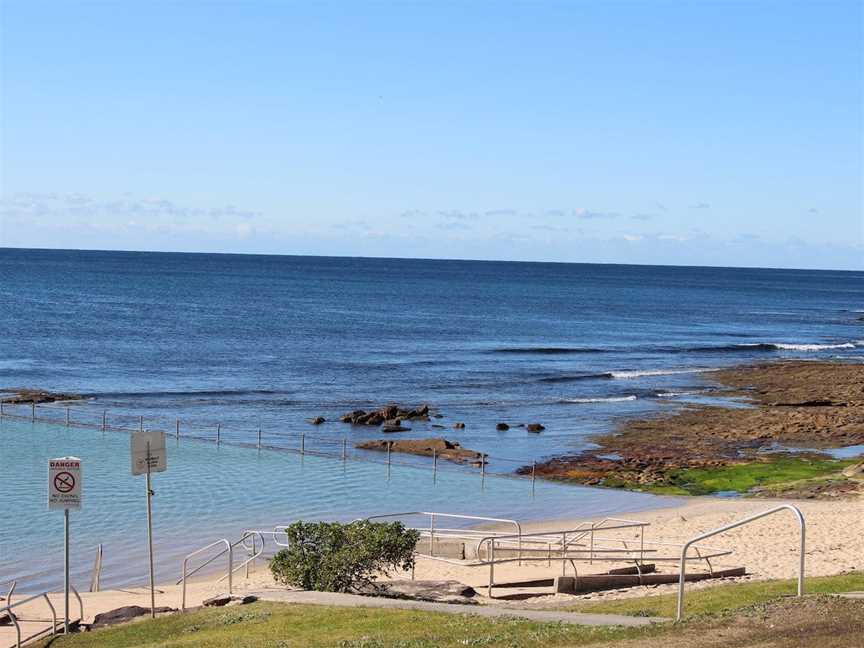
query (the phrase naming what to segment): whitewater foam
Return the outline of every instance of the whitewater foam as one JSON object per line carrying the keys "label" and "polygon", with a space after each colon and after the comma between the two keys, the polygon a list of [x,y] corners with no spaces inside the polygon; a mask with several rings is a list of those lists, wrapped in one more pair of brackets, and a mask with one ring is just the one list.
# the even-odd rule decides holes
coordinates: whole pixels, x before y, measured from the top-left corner
{"label": "whitewater foam", "polygon": [[844,343],[828,344],[806,343],[801,344],[787,343],[775,343],[771,345],[780,350],[799,351],[812,352],[825,350],[844,349],[853,349],[857,347],[857,343],[848,342]]}
{"label": "whitewater foam", "polygon": [[590,403],[618,402],[633,401],[637,400],[637,395],[626,395],[628,396],[612,397],[590,398],[584,398],[562,399],[558,402],[563,403],[583,404]]}
{"label": "whitewater foam", "polygon": [[611,377],[615,379],[629,379],[642,377],[685,374],[717,371],[720,369],[714,368],[691,368],[687,369],[668,369],[646,370],[620,371],[616,371],[610,372]]}

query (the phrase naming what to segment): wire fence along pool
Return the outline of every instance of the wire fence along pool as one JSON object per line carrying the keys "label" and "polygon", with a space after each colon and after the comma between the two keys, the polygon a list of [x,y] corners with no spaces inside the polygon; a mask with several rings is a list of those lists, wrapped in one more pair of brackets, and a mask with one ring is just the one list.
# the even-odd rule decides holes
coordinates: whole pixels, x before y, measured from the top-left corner
{"label": "wire fence along pool", "polygon": [[146,416],[115,412],[88,402],[75,400],[65,403],[13,403],[0,401],[0,418],[51,424],[71,428],[84,428],[126,434],[142,431],[164,431],[168,438],[187,440],[265,451],[272,451],[329,458],[345,462],[354,461],[385,465],[388,479],[392,467],[429,468],[433,482],[440,471],[457,472],[476,475],[481,486],[485,483],[486,477],[507,478],[529,482],[533,493],[536,482],[536,462],[483,453],[475,461],[455,462],[447,459],[434,450],[428,455],[399,452],[391,449],[391,443],[381,450],[357,449],[347,434],[340,438],[335,438],[331,435],[266,429],[260,426],[254,428],[226,427],[219,423],[203,423],[177,418]]}

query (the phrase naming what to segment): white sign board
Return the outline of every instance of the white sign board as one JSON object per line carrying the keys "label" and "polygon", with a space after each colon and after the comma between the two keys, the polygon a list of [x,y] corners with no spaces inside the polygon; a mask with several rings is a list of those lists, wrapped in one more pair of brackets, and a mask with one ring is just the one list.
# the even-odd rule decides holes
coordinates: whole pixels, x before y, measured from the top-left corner
{"label": "white sign board", "polygon": [[64,457],[60,458],[49,459],[48,478],[48,510],[80,509],[81,504],[82,483],[81,472],[81,460],[76,457]]}
{"label": "white sign board", "polygon": [[148,473],[148,443],[149,445],[149,472],[162,472],[167,470],[167,454],[165,440],[165,433],[161,431],[153,431],[151,432],[136,432],[131,435],[131,475],[139,475]]}

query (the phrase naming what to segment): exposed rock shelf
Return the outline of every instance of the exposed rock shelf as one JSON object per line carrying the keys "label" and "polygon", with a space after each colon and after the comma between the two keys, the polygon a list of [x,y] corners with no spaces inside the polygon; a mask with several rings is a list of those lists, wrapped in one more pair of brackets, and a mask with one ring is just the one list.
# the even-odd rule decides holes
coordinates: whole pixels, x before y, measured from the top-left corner
{"label": "exposed rock shelf", "polygon": [[397,452],[430,457],[434,455],[441,459],[457,463],[481,466],[484,460],[484,454],[464,448],[457,442],[441,438],[430,438],[428,439],[376,440],[358,443],[355,447],[360,449],[386,452],[389,444],[391,452]]}

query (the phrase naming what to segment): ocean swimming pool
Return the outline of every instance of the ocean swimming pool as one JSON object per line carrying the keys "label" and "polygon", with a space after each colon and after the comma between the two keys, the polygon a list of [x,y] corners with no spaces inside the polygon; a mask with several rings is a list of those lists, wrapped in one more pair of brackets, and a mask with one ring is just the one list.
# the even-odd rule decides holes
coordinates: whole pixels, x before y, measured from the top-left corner
{"label": "ocean swimming pool", "polygon": [[[386,465],[223,445],[168,438],[168,472],[153,475],[154,536],[157,582],[177,579],[183,555],[220,537],[236,539],[244,528],[269,528],[298,519],[350,519],[381,513],[414,510],[433,510],[529,520],[586,517],[665,506],[674,501],[670,498],[538,481],[533,489],[530,480],[487,476],[483,485],[478,474],[441,469],[434,480],[431,468],[394,465],[388,478]],[[62,582],[62,513],[47,511],[47,459],[70,455],[81,457],[84,488],[82,509],[71,513],[72,582],[83,589],[88,584],[97,544],[104,544],[102,588],[144,584],[147,578],[145,478],[130,475],[128,433],[0,419],[0,589],[16,578],[22,591],[59,587]]]}

